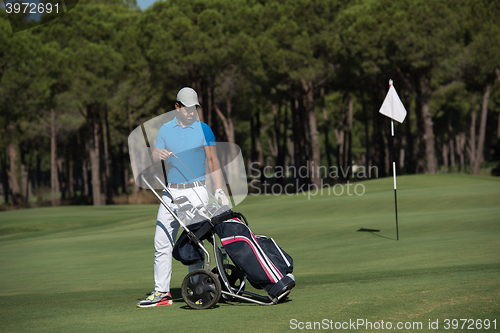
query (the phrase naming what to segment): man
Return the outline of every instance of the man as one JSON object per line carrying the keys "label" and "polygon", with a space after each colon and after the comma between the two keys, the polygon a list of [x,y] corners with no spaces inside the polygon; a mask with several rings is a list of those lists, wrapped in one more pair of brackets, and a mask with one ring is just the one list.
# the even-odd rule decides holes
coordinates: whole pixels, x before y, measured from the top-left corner
{"label": "man", "polygon": [[[200,107],[197,94],[192,88],[185,87],[178,92],[175,106],[177,114],[173,120],[163,125],[158,132],[152,156],[155,161],[163,160],[166,165],[168,187],[174,198],[186,196],[194,207],[202,204],[207,205],[209,198],[205,185],[205,161],[207,161],[216,190],[215,197],[222,204],[227,205],[229,201],[223,190],[223,180],[215,144],[215,137],[210,127],[197,119],[197,107]],[[137,307],[150,307],[168,305],[172,305],[172,298],[170,292],[170,284],[172,269],[172,252],[180,225],[171,215],[164,206],[160,204],[157,219],[156,231],[154,240],[155,250],[154,271],[155,289],[148,298],[138,303]],[[177,213],[177,206],[171,203],[172,198],[163,190],[162,195],[165,202]],[[189,271],[202,268],[204,262],[189,266]],[[180,219],[185,217],[178,213]]]}

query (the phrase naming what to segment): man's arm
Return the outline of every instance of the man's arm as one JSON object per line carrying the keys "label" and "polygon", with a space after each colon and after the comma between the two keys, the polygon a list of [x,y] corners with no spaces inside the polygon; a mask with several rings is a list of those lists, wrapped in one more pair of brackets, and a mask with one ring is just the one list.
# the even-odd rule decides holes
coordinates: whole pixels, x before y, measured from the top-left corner
{"label": "man's arm", "polygon": [[216,147],[214,146],[204,146],[205,153],[207,157],[208,161],[209,168],[212,176],[212,179],[214,183],[216,189],[224,189],[224,186],[222,174],[220,167],[220,163],[218,158],[217,155]]}

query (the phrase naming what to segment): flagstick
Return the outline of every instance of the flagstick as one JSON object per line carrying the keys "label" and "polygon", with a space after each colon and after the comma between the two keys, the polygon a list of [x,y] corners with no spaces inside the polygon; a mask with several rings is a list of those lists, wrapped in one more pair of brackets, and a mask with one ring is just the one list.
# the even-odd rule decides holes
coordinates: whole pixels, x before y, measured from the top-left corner
{"label": "flagstick", "polygon": [[398,220],[397,203],[396,171],[396,156],[394,152],[395,147],[394,142],[395,131],[394,130],[394,119],[402,124],[406,117],[407,113],[405,108],[398,95],[393,85],[393,81],[389,79],[389,90],[379,111],[379,113],[391,118],[391,129],[392,139],[390,144],[393,146],[389,149],[392,151],[393,161],[394,192],[395,204],[396,224],[397,240],[399,240]]}
{"label": "flagstick", "polygon": [[[396,226],[397,236],[397,240],[399,240],[398,222],[397,201],[397,196],[396,175],[396,168],[394,148],[394,135],[395,137],[394,128],[394,121],[391,117],[391,126],[392,142],[392,146],[393,166],[393,170],[394,188],[395,208]],[[390,80],[389,81],[389,87],[391,87],[393,83],[392,79]]]}
{"label": "flagstick", "polygon": [[398,240],[399,240],[398,223],[398,213],[397,206],[396,179],[396,164],[394,160],[395,159],[394,148],[394,122],[391,118],[392,135],[393,145],[392,154],[393,152],[393,168],[394,188],[395,208],[396,223],[397,239]]}

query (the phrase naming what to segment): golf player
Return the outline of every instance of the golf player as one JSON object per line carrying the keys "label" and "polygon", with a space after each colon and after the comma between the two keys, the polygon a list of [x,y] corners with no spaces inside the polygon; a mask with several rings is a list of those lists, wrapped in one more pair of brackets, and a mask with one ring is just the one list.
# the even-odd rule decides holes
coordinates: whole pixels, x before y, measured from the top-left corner
{"label": "golf player", "polygon": [[[197,93],[192,88],[186,87],[178,92],[175,107],[177,113],[174,119],[162,125],[158,132],[152,156],[155,161],[163,160],[167,169],[167,176],[168,188],[174,198],[186,196],[194,207],[203,204],[207,204],[209,199],[205,184],[205,162],[207,162],[216,189],[215,198],[222,204],[227,205],[229,201],[223,190],[223,182],[219,161],[217,157],[214,134],[208,125],[198,120],[197,108],[200,107]],[[173,301],[170,292],[170,284],[172,269],[172,251],[176,240],[179,224],[161,203],[158,211],[154,245],[155,249],[154,270],[155,289],[146,299],[137,303],[137,307],[149,307],[171,305]],[[163,190],[162,197],[172,210],[178,214],[180,219],[184,218],[183,213],[177,212],[177,206],[172,203],[172,198]],[[203,267],[203,262],[189,266],[189,272]]]}

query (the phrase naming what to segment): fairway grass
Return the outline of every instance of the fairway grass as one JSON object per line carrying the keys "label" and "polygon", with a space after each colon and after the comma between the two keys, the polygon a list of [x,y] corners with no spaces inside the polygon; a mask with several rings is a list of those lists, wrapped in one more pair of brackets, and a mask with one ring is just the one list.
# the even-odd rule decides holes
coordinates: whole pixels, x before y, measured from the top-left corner
{"label": "fairway grass", "polygon": [[[286,303],[266,307],[247,303],[219,303],[216,308],[208,310],[190,310],[182,300],[180,286],[188,268],[174,261],[172,283],[173,306],[143,309],[136,308],[135,303],[144,298],[153,290],[153,239],[158,205],[119,205],[100,207],[78,206],[0,212],[0,332],[273,332],[302,331],[298,325],[320,328],[359,320],[370,321],[377,329],[359,325],[358,331],[375,332],[383,331],[379,325],[392,323],[394,332],[479,332],[500,332],[500,178],[461,175],[419,175],[398,177],[399,242],[396,236],[392,177],[364,182],[365,192],[362,196],[344,194],[340,196],[328,192],[277,196],[249,196],[235,209],[246,216],[254,233],[271,236],[294,258],[294,273],[297,284]],[[496,328],[468,329],[469,321],[463,329],[446,329],[446,319],[467,319],[496,321]],[[380,229],[378,233],[358,232],[359,228]],[[410,329],[396,329],[397,322],[406,323]],[[438,329],[429,329],[429,322],[437,322]]]}

